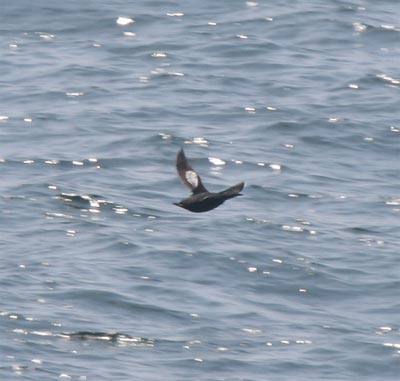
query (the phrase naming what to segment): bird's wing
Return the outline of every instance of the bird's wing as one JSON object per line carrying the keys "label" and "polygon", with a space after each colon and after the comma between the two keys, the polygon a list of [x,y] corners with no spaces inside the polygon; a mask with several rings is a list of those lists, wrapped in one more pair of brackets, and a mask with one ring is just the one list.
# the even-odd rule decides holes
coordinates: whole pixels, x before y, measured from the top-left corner
{"label": "bird's wing", "polygon": [[185,185],[191,190],[193,194],[199,194],[197,193],[207,192],[207,190],[202,183],[200,177],[193,169],[188,162],[185,156],[183,149],[178,152],[176,163],[177,170],[180,178]]}
{"label": "bird's wing", "polygon": [[244,181],[233,186],[228,188],[221,192],[218,192],[222,195],[226,197],[230,197],[238,195],[242,195],[239,192],[243,190],[245,183],[244,185]]}

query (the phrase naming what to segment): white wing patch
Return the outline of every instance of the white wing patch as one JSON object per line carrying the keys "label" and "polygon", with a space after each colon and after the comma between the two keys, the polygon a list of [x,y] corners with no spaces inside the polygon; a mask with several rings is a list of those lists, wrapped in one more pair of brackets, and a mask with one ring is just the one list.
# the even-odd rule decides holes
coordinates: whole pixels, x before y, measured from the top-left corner
{"label": "white wing patch", "polygon": [[193,188],[196,188],[198,185],[198,175],[193,171],[186,171],[185,174],[185,176],[188,182],[191,184]]}

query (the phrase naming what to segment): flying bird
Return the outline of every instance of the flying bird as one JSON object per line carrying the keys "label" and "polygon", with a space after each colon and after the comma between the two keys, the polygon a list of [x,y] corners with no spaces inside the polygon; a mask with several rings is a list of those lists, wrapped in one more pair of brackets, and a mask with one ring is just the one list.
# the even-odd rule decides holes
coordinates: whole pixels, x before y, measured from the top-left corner
{"label": "flying bird", "polygon": [[244,182],[239,183],[223,191],[214,193],[207,190],[202,183],[200,176],[194,170],[190,165],[182,148],[178,153],[176,163],[177,170],[180,178],[185,185],[192,191],[192,195],[174,204],[190,211],[198,213],[212,210],[219,206],[229,199],[237,196],[241,196],[240,192],[244,186]]}

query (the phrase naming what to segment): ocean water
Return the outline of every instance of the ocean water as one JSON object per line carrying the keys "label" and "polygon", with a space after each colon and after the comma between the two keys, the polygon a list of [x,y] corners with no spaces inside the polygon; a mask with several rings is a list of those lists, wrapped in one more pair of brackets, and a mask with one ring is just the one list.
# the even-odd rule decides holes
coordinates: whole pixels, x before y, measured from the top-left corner
{"label": "ocean water", "polygon": [[[3,1],[0,14],[0,244],[0,380],[136,380],[223,381],[398,380],[400,372],[400,242],[399,233],[400,211],[400,5],[397,0],[195,1],[43,1]],[[220,190],[243,180],[247,184],[241,196],[208,213],[194,214],[171,204],[190,194],[176,175],[175,157],[181,146],[209,190]]]}

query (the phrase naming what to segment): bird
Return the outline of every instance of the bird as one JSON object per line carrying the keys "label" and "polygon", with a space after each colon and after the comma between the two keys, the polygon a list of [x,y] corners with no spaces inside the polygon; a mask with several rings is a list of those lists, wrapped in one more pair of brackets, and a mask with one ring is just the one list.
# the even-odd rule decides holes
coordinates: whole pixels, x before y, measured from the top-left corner
{"label": "bird", "polygon": [[173,204],[192,212],[198,213],[205,212],[215,209],[229,199],[242,195],[241,192],[244,187],[244,182],[239,183],[220,192],[209,192],[203,184],[199,175],[191,166],[188,161],[182,148],[177,154],[176,167],[181,181],[191,190],[192,195],[178,202]]}

